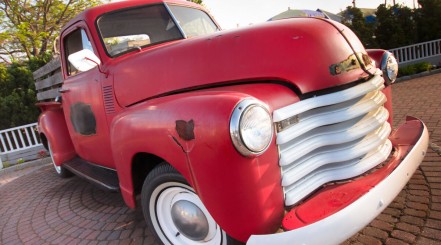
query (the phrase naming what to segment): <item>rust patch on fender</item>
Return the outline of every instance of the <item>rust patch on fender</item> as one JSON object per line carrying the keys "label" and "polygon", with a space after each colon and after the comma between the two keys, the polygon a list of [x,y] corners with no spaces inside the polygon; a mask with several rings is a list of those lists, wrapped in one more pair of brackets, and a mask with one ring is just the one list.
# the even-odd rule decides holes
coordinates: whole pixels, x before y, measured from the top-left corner
{"label": "rust patch on fender", "polygon": [[195,139],[194,130],[194,121],[192,120],[188,121],[188,122],[184,120],[177,120],[176,123],[176,130],[180,138],[186,141],[189,141]]}

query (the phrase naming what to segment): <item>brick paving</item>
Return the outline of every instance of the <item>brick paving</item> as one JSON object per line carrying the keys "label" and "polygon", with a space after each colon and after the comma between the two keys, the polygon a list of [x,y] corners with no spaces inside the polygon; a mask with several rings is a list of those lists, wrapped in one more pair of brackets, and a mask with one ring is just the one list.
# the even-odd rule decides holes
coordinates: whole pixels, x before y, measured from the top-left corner
{"label": "brick paving", "polygon": [[[119,193],[110,193],[103,191],[76,177],[68,179],[61,179],[56,176],[51,165],[45,165],[0,175],[0,244],[155,244],[147,228],[140,209],[131,210],[126,207]],[[441,244],[441,151],[439,147],[441,143],[441,74],[438,74],[394,84],[394,126],[403,121],[406,115],[412,115],[420,118],[427,124],[431,137],[432,144],[422,164],[408,184],[390,206],[368,226],[343,244],[385,244],[389,245],[414,244],[428,245],[433,244]]]}
{"label": "brick paving", "polygon": [[0,186],[0,244],[119,244],[153,244],[152,235],[147,229],[140,209],[131,210],[126,207],[119,193],[111,193],[99,189],[85,181],[77,177],[62,179],[55,175],[50,164],[40,168],[36,167],[34,172],[26,174],[6,184]]}
{"label": "brick paving", "polygon": [[408,184],[390,206],[375,220],[371,224],[347,241],[345,244],[385,244],[389,245],[414,244],[428,245],[435,244],[441,244],[441,152],[440,148],[441,144],[441,73],[395,84],[393,93],[394,127],[404,120],[407,114],[424,120],[429,131],[431,144],[427,152],[425,159]]}

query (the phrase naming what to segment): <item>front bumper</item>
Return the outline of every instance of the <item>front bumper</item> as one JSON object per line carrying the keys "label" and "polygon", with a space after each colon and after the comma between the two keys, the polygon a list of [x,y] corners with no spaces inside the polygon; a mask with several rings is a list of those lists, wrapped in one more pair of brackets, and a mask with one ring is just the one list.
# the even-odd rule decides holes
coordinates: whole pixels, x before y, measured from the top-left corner
{"label": "front bumper", "polygon": [[[308,224],[298,225],[298,221],[294,222],[294,226],[299,226],[299,228],[280,233],[265,235],[252,235],[246,243],[251,245],[264,244],[337,244],[344,241],[356,233],[367,225],[383,211],[395,198],[407,183],[422,161],[428,146],[429,138],[426,126],[420,121],[414,118],[408,117],[405,124],[401,126],[391,135],[390,139],[395,150],[395,154],[389,162],[379,170],[367,176],[354,181],[348,184],[356,189],[365,188],[374,181],[378,182],[363,193],[359,198],[343,207],[331,215]],[[316,199],[320,199],[320,193],[315,200],[312,197],[300,206],[318,207]],[[328,205],[330,209],[335,204],[328,200],[318,200],[323,205]],[[339,195],[337,187],[327,194],[327,196]],[[310,210],[315,213],[318,210]],[[316,202],[312,204],[307,202]],[[325,209],[327,207],[319,207]]]}

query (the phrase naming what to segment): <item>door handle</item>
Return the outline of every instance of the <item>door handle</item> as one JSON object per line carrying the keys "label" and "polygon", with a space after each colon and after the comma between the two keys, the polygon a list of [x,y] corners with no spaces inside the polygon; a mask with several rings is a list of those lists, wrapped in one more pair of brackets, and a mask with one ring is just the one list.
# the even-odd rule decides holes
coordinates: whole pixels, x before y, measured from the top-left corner
{"label": "door handle", "polygon": [[65,93],[71,91],[68,89],[60,88],[62,89],[59,89],[60,94],[61,93]]}

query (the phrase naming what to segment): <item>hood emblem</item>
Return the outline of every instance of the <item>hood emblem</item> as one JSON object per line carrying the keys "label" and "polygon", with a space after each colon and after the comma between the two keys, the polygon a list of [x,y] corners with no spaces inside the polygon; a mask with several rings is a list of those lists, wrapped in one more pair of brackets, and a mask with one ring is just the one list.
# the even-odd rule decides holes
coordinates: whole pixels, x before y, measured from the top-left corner
{"label": "hood emblem", "polygon": [[[356,69],[361,68],[361,66],[355,54],[351,54],[347,59],[336,64],[332,64],[329,68],[330,73],[333,75],[337,75]],[[362,59],[360,59],[364,66],[371,65],[372,61],[368,55],[361,53],[356,54],[361,58]]]}

